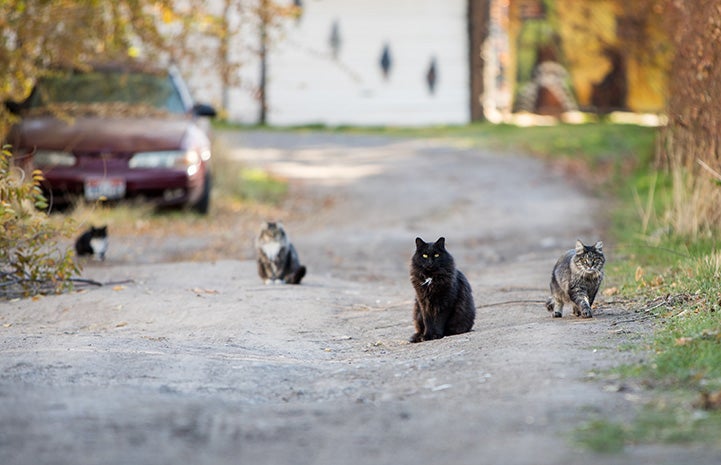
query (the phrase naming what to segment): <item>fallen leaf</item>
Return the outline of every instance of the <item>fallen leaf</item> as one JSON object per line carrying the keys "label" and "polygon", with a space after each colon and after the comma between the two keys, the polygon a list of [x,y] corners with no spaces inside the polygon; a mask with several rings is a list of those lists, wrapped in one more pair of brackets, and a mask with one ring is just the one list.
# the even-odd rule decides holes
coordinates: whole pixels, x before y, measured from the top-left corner
{"label": "fallen leaf", "polygon": [[3,324],[4,329],[5,328],[8,328],[12,326],[12,323],[7,323]]}
{"label": "fallen leaf", "polygon": [[125,289],[125,287],[121,285],[117,285],[112,288],[113,291],[121,291]]}
{"label": "fallen leaf", "polygon": [[642,267],[638,266],[635,272],[635,281],[637,282],[642,280],[643,279],[644,271]]}
{"label": "fallen leaf", "polygon": [[675,345],[679,346],[683,346],[688,344],[694,341],[694,337],[680,337],[675,340]]}
{"label": "fallen leaf", "polygon": [[601,293],[605,296],[612,296],[617,295],[619,291],[617,287],[609,287],[611,288],[607,288]]}
{"label": "fallen leaf", "polygon": [[195,288],[194,287],[191,291],[197,294],[209,294],[214,295],[219,294],[219,291],[211,289]]}
{"label": "fallen leaf", "polygon": [[714,392],[710,393],[706,392],[702,392],[701,395],[700,407],[706,410],[716,410],[721,409],[721,390]]}
{"label": "fallen leaf", "polygon": [[124,327],[128,325],[128,323],[126,322],[120,322],[115,325],[116,328]]}

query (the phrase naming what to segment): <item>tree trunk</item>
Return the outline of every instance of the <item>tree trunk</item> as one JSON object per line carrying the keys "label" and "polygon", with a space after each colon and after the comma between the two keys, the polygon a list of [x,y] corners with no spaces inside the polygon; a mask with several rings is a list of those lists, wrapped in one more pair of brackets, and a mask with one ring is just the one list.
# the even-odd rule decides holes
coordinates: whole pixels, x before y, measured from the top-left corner
{"label": "tree trunk", "polygon": [[490,10],[490,0],[468,0],[468,21],[470,88],[470,117],[471,121],[482,121],[485,119],[482,101],[484,90],[484,67],[485,63],[482,54],[484,42],[488,39],[489,32]]}
{"label": "tree trunk", "polygon": [[668,123],[662,134],[662,155],[672,175],[673,183],[673,207],[669,213],[671,225],[677,232],[695,237],[702,233],[721,231],[721,188],[716,184],[721,178],[721,82],[721,9],[717,0],[698,0],[682,2],[666,0],[667,16],[670,20],[671,39],[675,53],[669,78]]}

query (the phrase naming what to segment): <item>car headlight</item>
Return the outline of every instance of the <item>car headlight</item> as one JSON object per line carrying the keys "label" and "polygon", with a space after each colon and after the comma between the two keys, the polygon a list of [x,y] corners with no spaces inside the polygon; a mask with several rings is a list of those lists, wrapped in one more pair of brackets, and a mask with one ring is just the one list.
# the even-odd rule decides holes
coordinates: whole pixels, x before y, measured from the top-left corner
{"label": "car headlight", "polygon": [[170,150],[166,151],[160,151],[138,152],[129,160],[129,167],[134,169],[143,168],[183,169],[187,171],[188,175],[193,175],[199,170],[199,166],[201,162],[201,157],[196,150]]}
{"label": "car headlight", "polygon": [[76,163],[76,157],[72,154],[68,152],[51,150],[36,150],[33,154],[33,165],[38,168],[65,167],[74,166]]}

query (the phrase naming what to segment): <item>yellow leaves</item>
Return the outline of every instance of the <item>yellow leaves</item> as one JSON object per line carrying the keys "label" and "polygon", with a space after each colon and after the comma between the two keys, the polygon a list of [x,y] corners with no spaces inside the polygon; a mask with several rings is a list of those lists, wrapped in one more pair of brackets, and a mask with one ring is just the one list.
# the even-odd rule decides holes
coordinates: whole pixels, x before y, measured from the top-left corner
{"label": "yellow leaves", "polygon": [[41,170],[35,169],[32,173],[32,178],[35,183],[39,183],[45,180],[44,176]]}
{"label": "yellow leaves", "polygon": [[136,58],[140,57],[141,53],[141,49],[139,47],[135,46],[130,46],[127,51],[128,56],[132,58]]}
{"label": "yellow leaves", "polygon": [[166,24],[169,24],[177,20],[178,18],[174,11],[169,7],[167,6],[162,6],[161,17],[162,22]]}

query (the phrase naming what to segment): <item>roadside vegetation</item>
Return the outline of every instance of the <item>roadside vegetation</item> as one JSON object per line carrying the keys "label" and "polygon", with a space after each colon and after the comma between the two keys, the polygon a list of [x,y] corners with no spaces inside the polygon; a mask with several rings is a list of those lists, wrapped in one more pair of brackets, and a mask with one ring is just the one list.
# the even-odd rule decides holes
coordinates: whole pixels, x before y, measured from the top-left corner
{"label": "roadside vegetation", "polygon": [[43,293],[61,292],[72,287],[72,278],[78,274],[79,270],[73,259],[72,253],[58,246],[58,237],[67,236],[72,230],[72,220],[66,219],[57,223],[48,221],[46,210],[48,204],[40,188],[42,174],[38,171],[28,174],[31,178],[26,180],[26,174],[12,165],[9,148],[4,146],[0,152],[0,224],[2,231],[0,238],[0,298],[8,299],[32,296]]}

